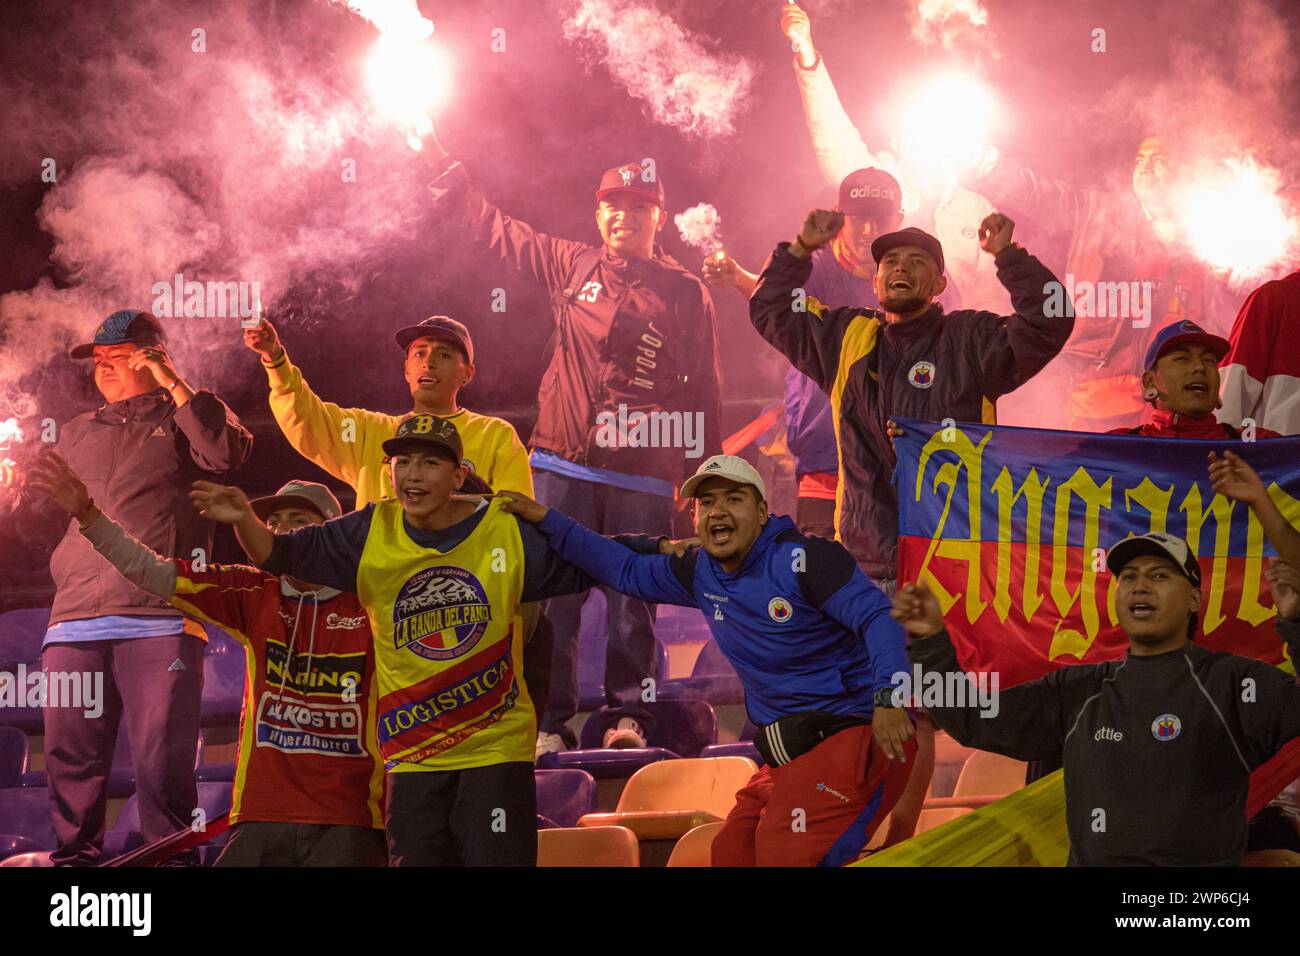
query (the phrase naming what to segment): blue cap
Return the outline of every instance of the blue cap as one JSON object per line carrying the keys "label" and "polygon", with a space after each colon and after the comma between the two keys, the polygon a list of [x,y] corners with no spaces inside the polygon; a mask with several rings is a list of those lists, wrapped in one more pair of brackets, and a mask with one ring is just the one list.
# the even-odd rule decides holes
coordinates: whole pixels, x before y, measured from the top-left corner
{"label": "blue cap", "polygon": [[1160,329],[1146,353],[1144,371],[1152,370],[1161,356],[1176,348],[1191,345],[1200,345],[1212,350],[1220,361],[1224,358],[1230,349],[1230,343],[1222,337],[1206,332],[1202,327],[1188,320],[1182,320]]}
{"label": "blue cap", "polygon": [[152,314],[139,310],[127,310],[116,311],[103,321],[96,330],[92,342],[74,347],[69,354],[74,359],[91,358],[95,346],[106,346],[126,344],[151,345],[165,343],[166,337],[161,324]]}

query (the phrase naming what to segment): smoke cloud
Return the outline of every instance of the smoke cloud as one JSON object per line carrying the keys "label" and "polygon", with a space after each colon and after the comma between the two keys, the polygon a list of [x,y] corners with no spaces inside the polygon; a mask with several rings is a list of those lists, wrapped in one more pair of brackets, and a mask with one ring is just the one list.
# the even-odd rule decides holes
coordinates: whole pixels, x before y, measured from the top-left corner
{"label": "smoke cloud", "polygon": [[674,222],[683,241],[705,253],[712,253],[723,246],[721,235],[721,218],[716,208],[708,203],[700,203],[674,216]]}
{"label": "smoke cloud", "polygon": [[[289,11],[236,4],[195,15],[163,1],[105,8],[95,4],[75,6],[76,29],[60,35],[59,64],[76,75],[57,82],[35,82],[22,62],[4,70],[16,93],[0,110],[6,128],[15,130],[19,160],[0,169],[0,175],[34,180],[51,161],[57,175],[38,212],[38,225],[52,236],[57,279],[0,298],[0,409],[31,409],[30,375],[74,341],[86,341],[98,321],[120,307],[150,308],[154,285],[182,273],[187,281],[256,283],[271,310],[312,296],[311,285],[324,273],[334,286],[371,268],[387,243],[411,233],[424,206],[421,179],[410,172],[410,153],[396,128],[373,114],[360,73],[365,43],[373,42],[376,32],[341,8],[309,3]],[[199,385],[248,375],[238,316],[167,319],[165,323],[179,368]]]}
{"label": "smoke cloud", "polygon": [[709,50],[716,44],[690,33],[649,2],[634,0],[581,0],[563,25],[565,36],[606,67],[612,79],[625,88],[630,96],[642,101],[655,121],[675,128],[687,135],[709,138],[734,134],[737,117],[744,110],[757,69],[752,62],[738,55]]}

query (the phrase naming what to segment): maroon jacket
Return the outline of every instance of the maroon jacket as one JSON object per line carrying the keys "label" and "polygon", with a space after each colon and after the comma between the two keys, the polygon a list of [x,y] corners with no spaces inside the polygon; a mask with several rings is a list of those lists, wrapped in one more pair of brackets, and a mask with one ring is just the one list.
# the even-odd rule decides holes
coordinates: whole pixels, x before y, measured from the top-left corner
{"label": "maroon jacket", "polygon": [[[163,555],[192,559],[194,548],[203,548],[206,560],[211,558],[213,525],[198,515],[187,496],[192,482],[235,469],[247,459],[253,438],[232,411],[210,391],[199,391],[180,409],[159,389],[79,415],[62,427],[54,449],[82,479],[97,505],[145,545]],[[56,591],[50,623],[118,614],[173,616],[178,612],[167,602],[132,585],[79,533],[76,520],[66,519],[65,533],[50,561]]]}
{"label": "maroon jacket", "polygon": [[[510,266],[526,274],[549,291],[556,325],[551,352],[539,389],[539,415],[529,444],[580,464],[675,482],[694,471],[703,458],[721,451],[720,369],[712,298],[701,281],[657,247],[653,259],[624,259],[591,244],[551,237],[503,213],[474,187],[460,163],[452,163],[429,187],[439,209]],[[702,455],[688,460],[681,447],[604,447],[597,441],[602,411],[617,416],[622,404],[628,414],[660,411],[703,414]]]}

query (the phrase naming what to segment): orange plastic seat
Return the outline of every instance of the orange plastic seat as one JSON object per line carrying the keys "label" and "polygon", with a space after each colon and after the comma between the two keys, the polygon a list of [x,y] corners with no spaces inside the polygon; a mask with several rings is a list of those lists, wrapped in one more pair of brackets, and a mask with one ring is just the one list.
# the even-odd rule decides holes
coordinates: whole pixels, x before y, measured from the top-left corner
{"label": "orange plastic seat", "polygon": [[980,796],[1004,796],[1025,786],[1026,763],[986,751],[974,751],[966,761],[958,777],[953,793],[953,797]]}
{"label": "orange plastic seat", "polygon": [[735,795],[757,770],[756,764],[747,757],[728,756],[659,761],[641,768],[628,781],[614,813],[585,814],[578,822],[578,827],[617,826],[629,827],[642,840],[677,839],[698,826],[724,819],[734,805]]}
{"label": "orange plastic seat", "polygon": [[965,807],[936,809],[921,809],[914,835],[919,835],[929,830],[933,829],[961,816],[973,812],[971,808]]}
{"label": "orange plastic seat", "polygon": [[543,829],[538,831],[538,867],[638,867],[640,862],[639,843],[635,834],[627,828],[616,826],[599,826],[601,827]]}
{"label": "orange plastic seat", "polygon": [[715,837],[722,826],[722,821],[703,824],[693,828],[680,838],[674,848],[667,863],[667,867],[711,867],[711,848]]}

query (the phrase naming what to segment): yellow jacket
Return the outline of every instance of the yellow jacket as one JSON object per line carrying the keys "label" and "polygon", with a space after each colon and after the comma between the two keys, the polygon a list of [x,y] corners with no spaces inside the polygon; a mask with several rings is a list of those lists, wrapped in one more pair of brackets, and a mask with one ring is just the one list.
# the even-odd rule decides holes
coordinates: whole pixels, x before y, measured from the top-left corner
{"label": "yellow jacket", "polygon": [[[270,386],[269,406],[285,437],[297,452],[356,490],[356,509],[392,496],[390,471],[384,460],[382,442],[392,437],[399,422],[406,417],[357,408],[346,408],[320,399],[306,383],[299,369],[284,355],[274,364],[266,367]],[[513,426],[504,419],[478,414],[463,408],[447,417],[459,430],[467,463],[495,490],[514,490],[533,495],[533,485],[528,454]]]}

